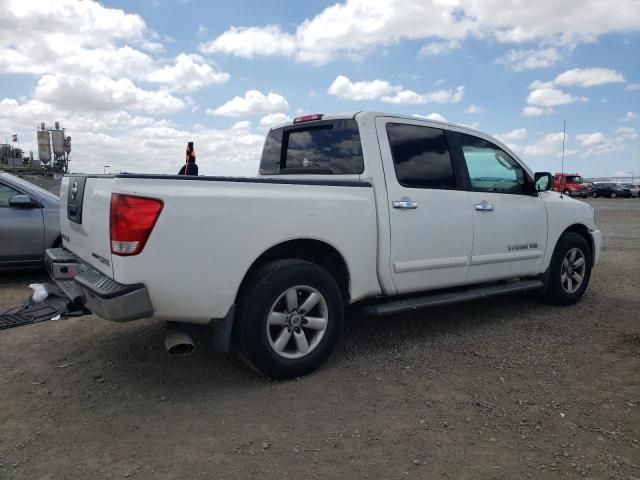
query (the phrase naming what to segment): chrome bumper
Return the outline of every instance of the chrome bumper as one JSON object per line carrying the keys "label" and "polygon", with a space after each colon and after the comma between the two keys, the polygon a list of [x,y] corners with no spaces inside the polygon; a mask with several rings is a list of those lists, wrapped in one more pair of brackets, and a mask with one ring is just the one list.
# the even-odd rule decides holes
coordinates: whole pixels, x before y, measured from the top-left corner
{"label": "chrome bumper", "polygon": [[133,284],[120,284],[87,264],[67,250],[62,248],[53,248],[46,251],[45,260],[47,271],[54,282],[73,302],[82,305],[93,313],[107,320],[118,322],[123,322],[150,317],[153,313],[153,308],[145,285],[141,283]]}

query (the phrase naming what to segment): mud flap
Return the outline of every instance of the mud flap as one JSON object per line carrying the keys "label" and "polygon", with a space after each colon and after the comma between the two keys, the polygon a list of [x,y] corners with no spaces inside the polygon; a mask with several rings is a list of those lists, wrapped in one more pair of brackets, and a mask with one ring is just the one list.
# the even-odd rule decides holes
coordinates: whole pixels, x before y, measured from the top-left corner
{"label": "mud flap", "polygon": [[0,314],[0,330],[52,320],[84,315],[91,313],[83,307],[73,303],[56,285],[44,284],[48,294],[46,299],[38,303],[33,303],[31,297],[25,305],[13,309],[7,312]]}

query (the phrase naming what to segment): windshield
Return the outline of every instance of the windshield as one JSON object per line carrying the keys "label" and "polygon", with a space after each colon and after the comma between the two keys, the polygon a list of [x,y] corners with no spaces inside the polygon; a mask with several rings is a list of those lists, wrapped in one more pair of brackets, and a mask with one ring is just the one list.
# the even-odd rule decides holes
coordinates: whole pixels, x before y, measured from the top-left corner
{"label": "windshield", "polygon": [[582,177],[578,176],[570,176],[566,177],[566,183],[583,183]]}
{"label": "windshield", "polygon": [[9,183],[19,187],[40,198],[47,198],[56,201],[60,198],[58,196],[30,182],[13,175],[5,174],[1,177]]}

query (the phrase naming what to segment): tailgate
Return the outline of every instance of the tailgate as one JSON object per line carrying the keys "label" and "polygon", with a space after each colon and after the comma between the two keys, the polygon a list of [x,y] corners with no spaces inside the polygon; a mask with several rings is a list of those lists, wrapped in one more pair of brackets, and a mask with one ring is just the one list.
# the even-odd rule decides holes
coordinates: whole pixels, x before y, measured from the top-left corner
{"label": "tailgate", "polygon": [[111,189],[115,178],[110,176],[68,175],[64,177],[61,187],[60,196],[60,222],[63,246],[104,274],[112,277],[109,220]]}

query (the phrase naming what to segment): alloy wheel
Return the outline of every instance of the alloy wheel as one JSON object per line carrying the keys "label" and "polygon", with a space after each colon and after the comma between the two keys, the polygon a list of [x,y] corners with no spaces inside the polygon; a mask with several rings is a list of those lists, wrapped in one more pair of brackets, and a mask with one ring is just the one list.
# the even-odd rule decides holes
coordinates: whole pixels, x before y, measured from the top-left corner
{"label": "alloy wheel", "polygon": [[586,268],[586,258],[583,252],[580,248],[575,247],[568,251],[563,260],[561,270],[561,284],[566,293],[573,294],[583,285]]}
{"label": "alloy wheel", "polygon": [[325,334],[329,320],[327,303],[321,293],[315,288],[305,285],[299,285],[288,289],[279,296],[270,309],[266,326],[268,340],[275,353],[282,357],[289,359],[299,359],[309,354],[318,346]]}

